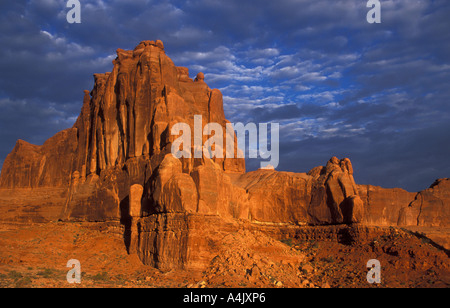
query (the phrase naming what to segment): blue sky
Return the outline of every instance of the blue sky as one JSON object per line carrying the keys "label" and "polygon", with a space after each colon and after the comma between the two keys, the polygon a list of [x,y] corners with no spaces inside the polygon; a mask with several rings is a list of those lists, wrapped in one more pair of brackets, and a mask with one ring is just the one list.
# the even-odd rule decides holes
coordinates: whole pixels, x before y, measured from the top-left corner
{"label": "blue sky", "polygon": [[[68,24],[66,20],[68,9],[64,0],[18,0],[0,2],[0,165],[19,138],[38,145],[57,132],[72,126],[81,109],[84,89],[92,90],[94,73],[111,71],[116,48],[132,49],[142,40],[163,40],[166,52],[178,66],[188,67],[193,78],[199,71],[205,72],[205,80],[211,88],[219,88],[224,95],[226,116],[232,122],[278,122],[281,130],[279,170],[306,172],[316,166],[325,164],[331,156],[348,157],[353,161],[356,182],[387,187],[400,187],[413,191],[425,189],[437,178],[450,177],[450,4],[449,0],[381,0],[382,24],[367,24],[366,17],[368,10],[365,0],[226,0],[153,1],[149,0],[81,0],[81,24]],[[248,161],[248,170],[256,168],[258,162]]]}

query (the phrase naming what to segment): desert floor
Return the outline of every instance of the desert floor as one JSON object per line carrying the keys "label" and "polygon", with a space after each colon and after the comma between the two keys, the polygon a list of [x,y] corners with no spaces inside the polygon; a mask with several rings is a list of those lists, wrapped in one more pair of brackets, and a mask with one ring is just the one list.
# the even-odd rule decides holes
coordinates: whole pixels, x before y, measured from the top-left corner
{"label": "desert floor", "polygon": [[[295,238],[284,241],[277,241],[255,232],[240,232],[230,235],[226,242],[229,249],[212,260],[210,265],[202,271],[173,270],[165,273],[141,263],[137,255],[128,255],[121,239],[107,232],[94,223],[51,223],[18,226],[0,225],[0,288],[120,288],[125,287],[150,288],[243,287],[307,288],[350,287],[419,287],[448,288],[450,284],[450,265],[448,252],[435,246],[429,239],[416,236],[412,233],[399,230],[371,239],[369,243],[358,243],[346,244],[334,242],[304,241]],[[378,259],[382,266],[382,284],[368,284],[366,262],[371,259]],[[69,269],[66,265],[69,259],[77,259],[81,262],[82,280],[81,284],[69,284],[65,278]],[[249,241],[255,244],[249,248]]]}

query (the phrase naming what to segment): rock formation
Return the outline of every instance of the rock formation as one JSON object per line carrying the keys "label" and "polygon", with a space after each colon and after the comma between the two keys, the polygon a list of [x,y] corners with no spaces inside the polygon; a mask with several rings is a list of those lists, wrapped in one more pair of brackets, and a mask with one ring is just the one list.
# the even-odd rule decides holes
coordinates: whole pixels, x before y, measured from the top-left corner
{"label": "rock formation", "polygon": [[414,199],[417,193],[412,193],[402,189],[397,188],[393,189],[389,189],[368,185],[359,185],[358,190],[359,194],[365,205],[366,213],[365,221],[367,225],[380,226],[394,226],[398,224],[399,220],[400,211],[404,208],[408,207],[409,205]]}
{"label": "rock formation", "polygon": [[399,218],[398,225],[416,226],[447,227],[450,225],[450,179],[439,179],[429,187],[430,188],[420,192],[416,195],[414,200],[406,207],[402,208],[399,214]]}
{"label": "rock formation", "polygon": [[362,202],[358,196],[357,187],[353,178],[353,170],[350,160],[333,157],[325,167],[316,167],[307,174],[300,174],[261,169],[257,171],[241,175],[234,181],[237,185],[245,188],[249,195],[249,219],[260,222],[289,223],[300,225],[313,225],[361,222],[363,209]]}
{"label": "rock formation", "polygon": [[[73,127],[57,134],[39,147],[20,140],[5,160],[0,179],[0,206],[4,206],[14,195],[16,208],[33,205],[37,215],[19,216],[2,214],[1,218],[43,222],[57,219],[65,221],[115,221],[121,223],[125,243],[129,253],[137,253],[143,262],[162,269],[202,267],[208,261],[209,251],[214,250],[215,244],[229,231],[258,226],[270,233],[284,233],[288,228],[306,225],[321,225],[344,224],[449,226],[450,179],[438,181],[428,190],[415,194],[400,190],[355,185],[351,160],[333,157],[325,166],[314,168],[310,172],[297,174],[266,169],[245,173],[245,160],[236,158],[175,158],[171,153],[171,146],[177,137],[171,134],[174,125],[181,122],[194,128],[194,116],[200,115],[203,121],[202,128],[208,123],[217,123],[225,129],[227,122],[224,113],[222,95],[219,90],[208,88],[203,72],[191,79],[187,68],[176,66],[166,54],[162,41],[143,41],[132,52],[118,49],[112,72],[94,75],[95,83],[92,92],[86,91],[80,115]],[[45,201],[32,193],[40,191],[55,197]],[[52,209],[50,214],[41,208],[46,204]],[[238,150],[235,141],[234,157]],[[216,147],[215,151],[227,151]]]}

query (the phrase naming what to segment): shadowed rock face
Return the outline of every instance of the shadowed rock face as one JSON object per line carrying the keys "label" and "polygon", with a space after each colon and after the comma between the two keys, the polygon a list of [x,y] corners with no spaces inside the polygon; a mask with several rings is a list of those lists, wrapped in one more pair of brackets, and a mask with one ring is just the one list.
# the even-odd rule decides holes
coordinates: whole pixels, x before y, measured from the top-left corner
{"label": "shadowed rock face", "polygon": [[[2,208],[10,203],[17,207],[39,204],[40,196],[47,191],[49,196],[59,196],[41,202],[52,209],[52,214],[38,206],[23,221],[75,220],[80,221],[119,221],[123,224],[125,241],[130,253],[138,253],[143,262],[160,268],[197,267],[207,261],[211,243],[219,239],[216,234],[239,229],[241,222],[282,227],[288,226],[365,223],[375,225],[400,225],[449,226],[449,180],[440,180],[431,188],[416,195],[403,191],[356,185],[350,160],[333,157],[325,166],[315,168],[308,173],[294,173],[263,170],[246,173],[244,159],[224,158],[176,159],[171,153],[171,145],[178,136],[171,136],[172,127],[179,122],[187,123],[194,132],[194,115],[202,115],[203,126],[213,121],[225,128],[228,122],[225,118],[222,95],[219,90],[209,88],[202,72],[192,81],[187,68],[176,67],[166,54],[162,41],[143,41],[132,51],[118,49],[112,72],[94,75],[95,83],[92,92],[85,91],[81,112],[73,127],[57,134],[40,147],[19,140],[5,161],[0,179],[0,204]],[[0,219],[16,220],[11,212]],[[234,157],[237,157],[237,143],[235,139]],[[33,195],[32,191],[39,191],[39,195]],[[203,136],[204,143],[210,136]],[[26,190],[27,194],[17,193]]]}
{"label": "shadowed rock face", "polygon": [[450,179],[441,179],[434,182],[429,189],[419,192],[411,203],[406,207],[401,209],[398,222],[400,225],[428,227],[448,227],[450,224]]}

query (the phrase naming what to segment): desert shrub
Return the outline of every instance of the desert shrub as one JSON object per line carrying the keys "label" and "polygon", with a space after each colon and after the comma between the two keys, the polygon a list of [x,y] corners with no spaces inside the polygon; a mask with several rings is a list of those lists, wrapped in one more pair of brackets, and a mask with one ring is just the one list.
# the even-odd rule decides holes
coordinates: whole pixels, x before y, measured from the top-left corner
{"label": "desert shrub", "polygon": [[92,276],[92,280],[97,281],[105,281],[109,280],[108,275],[108,273],[106,272],[101,272],[103,273],[99,273],[94,276]]}
{"label": "desert shrub", "polygon": [[43,278],[47,278],[47,279],[52,277],[54,274],[53,270],[47,268],[45,269],[40,271],[35,275],[41,276]]}
{"label": "desert shrub", "polygon": [[31,278],[27,276],[20,279],[15,283],[15,288],[25,288],[30,287],[32,283],[32,279]]}
{"label": "desert shrub", "polygon": [[281,240],[281,242],[291,247],[293,246],[293,240],[291,238],[287,239]]}
{"label": "desert shrub", "polygon": [[23,275],[22,274],[14,270],[9,272],[7,277],[11,279],[17,280],[23,278]]}
{"label": "desert shrub", "polygon": [[329,257],[325,257],[321,259],[322,262],[331,263],[335,262],[335,260],[333,256],[327,256]]}

